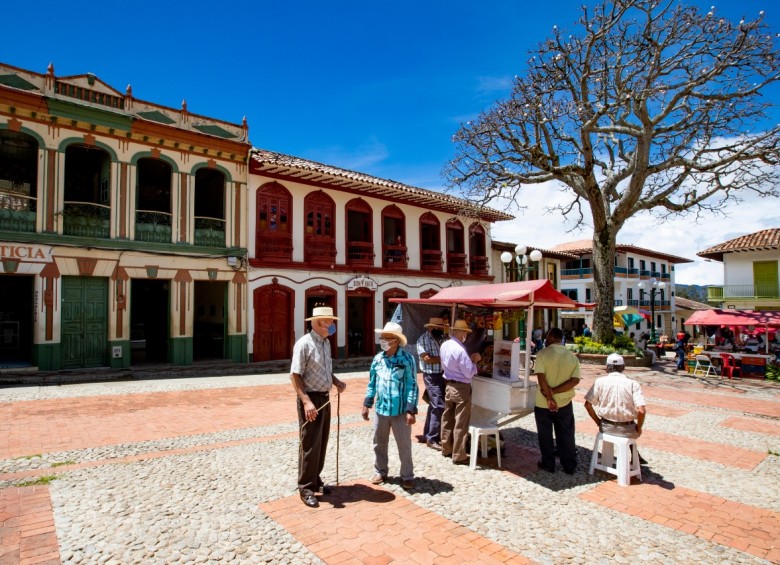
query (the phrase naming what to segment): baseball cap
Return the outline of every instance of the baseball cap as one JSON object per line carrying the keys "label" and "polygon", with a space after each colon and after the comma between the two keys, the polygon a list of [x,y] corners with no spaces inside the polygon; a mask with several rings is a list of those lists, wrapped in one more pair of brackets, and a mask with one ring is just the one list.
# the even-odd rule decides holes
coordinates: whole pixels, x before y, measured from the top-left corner
{"label": "baseball cap", "polygon": [[609,365],[624,365],[624,360],[623,358],[620,354],[614,353],[608,356],[606,360],[606,364]]}

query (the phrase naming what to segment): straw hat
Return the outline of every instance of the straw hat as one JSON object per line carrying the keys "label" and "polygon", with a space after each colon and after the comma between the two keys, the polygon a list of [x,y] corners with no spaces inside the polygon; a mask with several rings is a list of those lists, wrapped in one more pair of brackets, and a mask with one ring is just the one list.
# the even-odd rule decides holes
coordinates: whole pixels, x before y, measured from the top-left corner
{"label": "straw hat", "polygon": [[450,332],[459,330],[461,331],[472,332],[465,320],[460,319],[455,321],[454,325],[450,327]]}
{"label": "straw hat", "polygon": [[338,320],[340,319],[333,314],[333,309],[330,307],[321,306],[313,308],[312,316],[304,320],[309,321],[316,319],[329,319]]}
{"label": "straw hat", "polygon": [[399,339],[400,346],[403,347],[407,345],[407,339],[403,332],[402,327],[398,324],[393,322],[389,322],[381,329],[375,329],[375,334],[391,334],[395,336]]}
{"label": "straw hat", "polygon": [[442,318],[435,317],[429,319],[429,323],[425,324],[424,327],[427,328],[443,328],[445,324],[445,320]]}

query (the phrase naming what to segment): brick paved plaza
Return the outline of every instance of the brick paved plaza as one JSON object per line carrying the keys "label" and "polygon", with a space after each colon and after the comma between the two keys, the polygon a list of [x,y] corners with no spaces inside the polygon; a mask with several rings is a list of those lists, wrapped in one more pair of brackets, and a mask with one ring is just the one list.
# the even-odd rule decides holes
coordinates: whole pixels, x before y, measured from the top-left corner
{"label": "brick paved plaza", "polygon": [[[418,442],[414,447],[417,488],[409,493],[400,488],[397,462],[391,445],[391,481],[376,487],[367,480],[372,471],[371,425],[359,417],[366,381],[366,372],[345,373],[348,388],[340,403],[339,486],[314,509],[305,508],[296,494],[297,426],[292,388],[283,374],[0,388],[0,564],[65,563],[506,563],[679,562],[780,563],[780,386],[757,381],[732,382],[683,376],[661,362],[654,370],[628,369],[629,375],[642,381],[649,411],[640,447],[649,464],[643,468],[643,482],[620,488],[611,476],[586,474],[596,428],[583,410],[583,396],[601,368],[585,366],[575,405],[579,467],[574,476],[538,472],[534,416],[523,418],[505,427],[506,454],[497,470],[495,458],[481,459],[477,470],[458,467]],[[335,415],[325,479],[336,483],[336,428]]]}

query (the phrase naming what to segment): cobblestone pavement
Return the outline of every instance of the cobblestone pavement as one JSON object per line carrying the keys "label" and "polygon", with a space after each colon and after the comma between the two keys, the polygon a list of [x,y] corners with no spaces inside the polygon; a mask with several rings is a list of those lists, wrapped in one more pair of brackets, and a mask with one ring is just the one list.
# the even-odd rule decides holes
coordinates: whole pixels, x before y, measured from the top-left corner
{"label": "cobblestone pavement", "polygon": [[[649,413],[640,443],[644,459],[643,481],[619,488],[612,476],[587,474],[596,429],[583,408],[583,395],[602,369],[585,365],[575,401],[579,466],[576,474],[538,472],[536,428],[531,414],[503,428],[506,450],[500,470],[494,457],[480,459],[476,470],[454,464],[420,442],[414,445],[416,489],[407,493],[399,486],[397,457],[391,447],[391,480],[377,487],[366,480],[372,473],[371,425],[359,418],[367,372],[344,373],[349,388],[339,401],[339,425],[334,422],[324,478],[336,486],[316,510],[305,507],[296,494],[297,426],[292,389],[285,373],[0,388],[0,565],[15,563],[376,563],[780,563],[780,386],[772,383],[695,378],[678,373],[664,360],[654,370],[629,368],[626,372],[643,383]],[[425,406],[414,432],[420,434]]]}

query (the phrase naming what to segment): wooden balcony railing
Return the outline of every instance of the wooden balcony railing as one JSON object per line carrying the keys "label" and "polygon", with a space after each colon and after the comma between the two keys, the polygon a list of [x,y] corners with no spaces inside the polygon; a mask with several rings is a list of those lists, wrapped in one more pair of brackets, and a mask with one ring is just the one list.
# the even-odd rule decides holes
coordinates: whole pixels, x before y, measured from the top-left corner
{"label": "wooden balcony railing", "polygon": [[422,252],[421,270],[429,272],[441,272],[443,263],[442,259],[443,253],[439,250],[428,250],[424,249]]}
{"label": "wooden balcony railing", "polygon": [[337,254],[335,240],[333,237],[311,236],[305,238],[304,250],[305,262],[314,265],[334,265]]}
{"label": "wooden balcony railing", "polygon": [[469,270],[470,274],[475,275],[489,275],[489,264],[487,256],[471,256],[469,262]]}
{"label": "wooden balcony railing", "polygon": [[447,252],[447,272],[454,274],[467,274],[468,270],[466,260],[466,254],[462,253],[453,253]]}
{"label": "wooden balcony railing", "polygon": [[383,267],[394,270],[405,269],[408,267],[407,247],[403,245],[387,244],[383,246]]}
{"label": "wooden balcony railing", "polygon": [[292,260],[292,253],[293,249],[292,240],[292,235],[285,232],[262,232],[257,235],[256,242],[256,255],[257,259],[269,261],[279,261],[288,262]]}
{"label": "wooden balcony railing", "polygon": [[348,241],[347,244],[347,264],[355,266],[372,266],[374,258],[374,246],[373,242]]}

